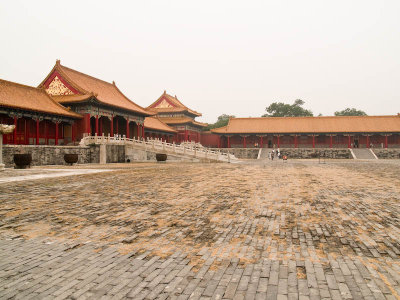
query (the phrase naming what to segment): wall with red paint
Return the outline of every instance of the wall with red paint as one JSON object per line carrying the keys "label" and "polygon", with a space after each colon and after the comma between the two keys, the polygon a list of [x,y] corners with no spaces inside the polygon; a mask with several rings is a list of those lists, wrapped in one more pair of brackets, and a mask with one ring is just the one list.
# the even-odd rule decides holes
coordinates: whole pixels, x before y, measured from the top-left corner
{"label": "wall with red paint", "polygon": [[206,132],[202,132],[201,135],[200,142],[203,146],[208,147],[218,147],[218,135],[212,133]]}

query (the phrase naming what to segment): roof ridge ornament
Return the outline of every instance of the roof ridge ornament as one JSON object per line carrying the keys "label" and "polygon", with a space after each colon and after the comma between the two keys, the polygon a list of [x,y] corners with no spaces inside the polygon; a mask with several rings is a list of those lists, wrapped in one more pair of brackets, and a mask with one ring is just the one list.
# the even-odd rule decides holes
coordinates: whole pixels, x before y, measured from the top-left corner
{"label": "roof ridge ornament", "polygon": [[116,84],[114,80],[113,79],[112,83],[115,87],[116,85]]}
{"label": "roof ridge ornament", "polygon": [[60,65],[61,63],[60,59],[57,59],[56,62],[57,65]]}
{"label": "roof ridge ornament", "polygon": [[163,94],[165,95],[166,94],[166,90],[165,89]]}

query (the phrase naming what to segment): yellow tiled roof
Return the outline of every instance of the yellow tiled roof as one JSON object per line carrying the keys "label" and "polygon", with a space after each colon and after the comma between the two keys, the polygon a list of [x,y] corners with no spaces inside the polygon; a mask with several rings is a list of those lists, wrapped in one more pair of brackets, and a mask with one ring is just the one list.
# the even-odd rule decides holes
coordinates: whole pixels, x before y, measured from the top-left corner
{"label": "yellow tiled roof", "polygon": [[[147,108],[149,111],[157,113],[158,112],[182,112],[186,111],[196,116],[202,116],[202,114],[195,111],[187,107],[182,103],[180,102],[176,96],[174,97],[168,94],[167,94],[165,90],[164,93],[153,103],[149,106]],[[162,99],[166,99],[171,105],[171,107],[156,107],[157,105]]]}
{"label": "yellow tiled roof", "polygon": [[144,123],[145,130],[146,129],[150,129],[158,131],[168,132],[172,133],[176,133],[176,130],[172,128],[163,122],[157,117],[146,117]]}
{"label": "yellow tiled roof", "polygon": [[[56,64],[52,70],[39,86],[39,87],[43,87],[46,81],[54,71],[57,71],[63,78],[65,80],[75,88],[83,95],[93,95],[101,102],[108,105],[132,111],[146,116],[153,115],[143,108],[132,101],[123,94],[117,87],[114,82],[110,83],[69,68],[64,66],[57,60]],[[71,97],[72,102],[81,100],[79,97]],[[69,99],[68,98],[59,98],[63,100]]]}
{"label": "yellow tiled roof", "polygon": [[82,118],[82,116],[69,110],[55,101],[46,93],[44,89],[41,89],[12,82],[3,80],[0,79],[0,106],[22,109],[39,112],[42,112],[57,115],[65,116],[73,118]]}
{"label": "yellow tiled roof", "polygon": [[236,133],[242,134],[247,133],[341,133],[372,132],[400,132],[400,115],[392,115],[390,116],[333,116],[311,117],[276,117],[254,118],[231,118],[227,126],[214,129],[210,130],[215,133],[225,134]]}

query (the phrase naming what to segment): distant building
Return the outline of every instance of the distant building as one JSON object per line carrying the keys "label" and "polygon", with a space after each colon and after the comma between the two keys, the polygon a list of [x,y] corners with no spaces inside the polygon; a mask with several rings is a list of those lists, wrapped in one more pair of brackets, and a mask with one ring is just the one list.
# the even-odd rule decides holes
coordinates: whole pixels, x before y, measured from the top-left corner
{"label": "distant building", "polygon": [[230,118],[228,125],[220,128],[212,129],[211,132],[219,136],[218,146],[222,148],[241,147],[245,148],[249,147],[290,148],[314,148],[318,147],[333,148],[345,148],[358,147],[362,148],[377,147],[400,147],[400,114],[389,116],[335,116],[313,117],[276,117],[254,118]]}
{"label": "distant building", "polygon": [[147,107],[148,112],[156,113],[160,120],[165,123],[177,130],[177,142],[190,141],[200,142],[201,131],[203,127],[207,126],[207,124],[195,121],[195,118],[201,116],[202,114],[190,109],[181,103],[176,96],[174,97],[168,94],[164,90],[164,92],[154,103]]}

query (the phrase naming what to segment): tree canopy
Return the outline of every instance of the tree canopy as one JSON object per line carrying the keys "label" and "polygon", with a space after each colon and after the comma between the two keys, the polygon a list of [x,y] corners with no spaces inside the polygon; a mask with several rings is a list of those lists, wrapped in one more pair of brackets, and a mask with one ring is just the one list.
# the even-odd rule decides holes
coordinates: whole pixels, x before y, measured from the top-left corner
{"label": "tree canopy", "polygon": [[207,124],[209,125],[205,127],[204,126],[203,131],[207,131],[211,129],[218,128],[225,126],[228,124],[230,118],[235,118],[235,116],[231,115],[223,114],[219,116],[216,122],[212,124]]}
{"label": "tree canopy", "polygon": [[307,116],[313,116],[313,114],[311,110],[307,110],[301,106],[305,103],[302,99],[298,99],[292,104],[288,104],[280,102],[275,102],[270,105],[266,108],[267,114],[262,115],[262,117],[286,117]]}
{"label": "tree canopy", "polygon": [[365,116],[367,115],[364,111],[355,109],[356,108],[347,108],[341,111],[337,111],[333,114],[336,116]]}

